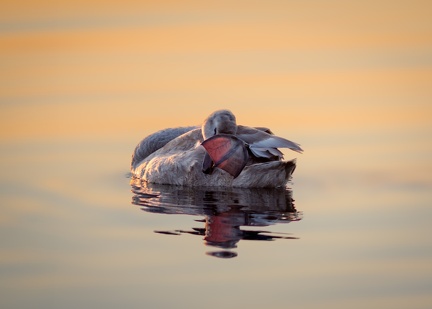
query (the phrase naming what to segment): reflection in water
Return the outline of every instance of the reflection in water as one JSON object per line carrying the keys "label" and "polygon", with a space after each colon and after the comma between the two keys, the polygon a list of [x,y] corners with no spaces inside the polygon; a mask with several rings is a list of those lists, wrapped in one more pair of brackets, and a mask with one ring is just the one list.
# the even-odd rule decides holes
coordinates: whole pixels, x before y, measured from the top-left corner
{"label": "reflection in water", "polygon": [[204,216],[204,220],[195,220],[204,223],[204,227],[195,227],[190,230],[154,231],[157,233],[171,235],[180,235],[184,233],[203,236],[207,245],[224,249],[220,251],[207,252],[208,255],[225,258],[236,257],[236,253],[226,249],[237,248],[237,243],[241,240],[257,240],[296,239],[296,237],[287,236],[281,233],[274,233],[262,230],[242,230],[240,226],[268,226],[278,223],[287,223],[300,220],[302,215],[294,207],[292,196],[292,191],[285,189],[255,189],[233,188],[196,188],[151,184],[132,178],[131,183],[133,194],[132,203],[141,207],[141,209],[148,212],[168,214],[182,214],[198,216]]}

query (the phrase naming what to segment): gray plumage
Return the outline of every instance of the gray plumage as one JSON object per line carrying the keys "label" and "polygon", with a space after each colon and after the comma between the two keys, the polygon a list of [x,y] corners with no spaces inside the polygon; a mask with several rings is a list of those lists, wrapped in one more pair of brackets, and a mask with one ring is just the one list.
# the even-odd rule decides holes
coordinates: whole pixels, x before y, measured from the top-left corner
{"label": "gray plumage", "polygon": [[[277,148],[288,148],[298,152],[303,152],[298,144],[272,134],[268,128],[255,128],[237,125],[234,115],[230,111],[224,110],[211,114],[204,122],[201,128],[195,126],[167,129],[159,131],[143,139],[136,147],[132,157],[131,171],[134,176],[150,183],[169,184],[189,186],[253,187],[281,187],[285,186],[296,166],[296,160],[283,161],[282,153]],[[202,173],[202,164],[207,152],[201,145],[202,141],[217,134],[232,134],[245,142],[253,155],[245,167],[236,179],[223,170],[217,168],[210,174]]]}
{"label": "gray plumage", "polygon": [[196,126],[191,126],[187,127],[181,127],[164,129],[150,135],[143,139],[136,147],[132,156],[131,167],[135,169],[138,163],[139,163],[148,156],[164,146],[169,142],[174,139],[185,133],[197,128]]}
{"label": "gray plumage", "polygon": [[292,150],[297,152],[302,153],[303,151],[299,144],[293,142],[256,128],[247,127],[239,125],[237,129],[236,136],[241,139],[248,144],[251,151],[255,156],[265,158],[270,158],[275,156],[282,160],[284,154],[276,148],[288,148]]}

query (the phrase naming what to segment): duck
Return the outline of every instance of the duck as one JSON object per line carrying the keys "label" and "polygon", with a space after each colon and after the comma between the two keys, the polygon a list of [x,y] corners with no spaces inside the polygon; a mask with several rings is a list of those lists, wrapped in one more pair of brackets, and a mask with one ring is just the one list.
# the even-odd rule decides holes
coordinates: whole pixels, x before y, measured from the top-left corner
{"label": "duck", "polygon": [[232,187],[255,188],[276,188],[285,187],[290,179],[296,167],[296,159],[284,161],[283,154],[278,148],[287,148],[299,153],[304,152],[299,144],[273,134],[270,129],[263,127],[253,127],[238,125],[235,116],[229,109],[215,111],[204,120],[201,126],[192,126],[163,129],[144,138],[136,147],[132,155],[131,166],[131,173],[133,178],[150,183],[197,187]]}

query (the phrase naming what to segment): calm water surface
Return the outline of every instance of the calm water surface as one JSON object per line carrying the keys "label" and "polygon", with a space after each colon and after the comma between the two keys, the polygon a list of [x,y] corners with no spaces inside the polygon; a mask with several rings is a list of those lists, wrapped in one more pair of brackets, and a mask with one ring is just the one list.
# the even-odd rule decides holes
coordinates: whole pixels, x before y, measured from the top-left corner
{"label": "calm water surface", "polygon": [[[430,1],[278,1],[103,1],[61,1],[5,1],[0,14],[0,309],[53,308],[317,308],[340,309],[353,308],[432,309],[432,25]],[[224,108],[233,110],[240,124],[269,127],[278,135],[300,143],[306,152],[301,155],[286,151],[286,159],[297,157],[298,165],[288,189],[283,191],[193,189],[145,185],[128,177],[132,150],[145,135],[167,127],[197,125],[213,111]]]}
{"label": "calm water surface", "polygon": [[[326,167],[318,170],[315,156],[306,152],[299,159],[293,182],[288,190],[217,190],[148,185],[129,178],[128,171],[130,157],[135,141],[121,141],[81,140],[11,143],[2,146],[1,202],[2,206],[1,227],[0,289],[2,308],[69,308],[103,306],[109,308],[125,307],[192,308],[230,306],[283,308],[292,305],[308,308],[361,308],[365,307],[406,308],[428,308],[432,301],[431,190],[430,182],[423,180],[422,174],[396,169],[394,174],[365,171],[363,163],[347,165],[337,154],[341,149],[320,156]],[[305,136],[304,140],[317,152],[320,148],[320,143]],[[423,162],[420,155],[415,165],[420,169]],[[379,165],[386,167],[388,163],[381,161]],[[333,169],[333,173],[326,173],[327,168]]]}

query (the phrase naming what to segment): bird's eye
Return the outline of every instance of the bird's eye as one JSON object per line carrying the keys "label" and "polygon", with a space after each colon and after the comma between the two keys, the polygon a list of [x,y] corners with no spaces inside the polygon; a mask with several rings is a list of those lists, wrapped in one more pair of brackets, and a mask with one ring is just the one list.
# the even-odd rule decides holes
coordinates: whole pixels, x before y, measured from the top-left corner
{"label": "bird's eye", "polygon": [[217,133],[216,127],[214,130],[214,135],[218,134]]}

